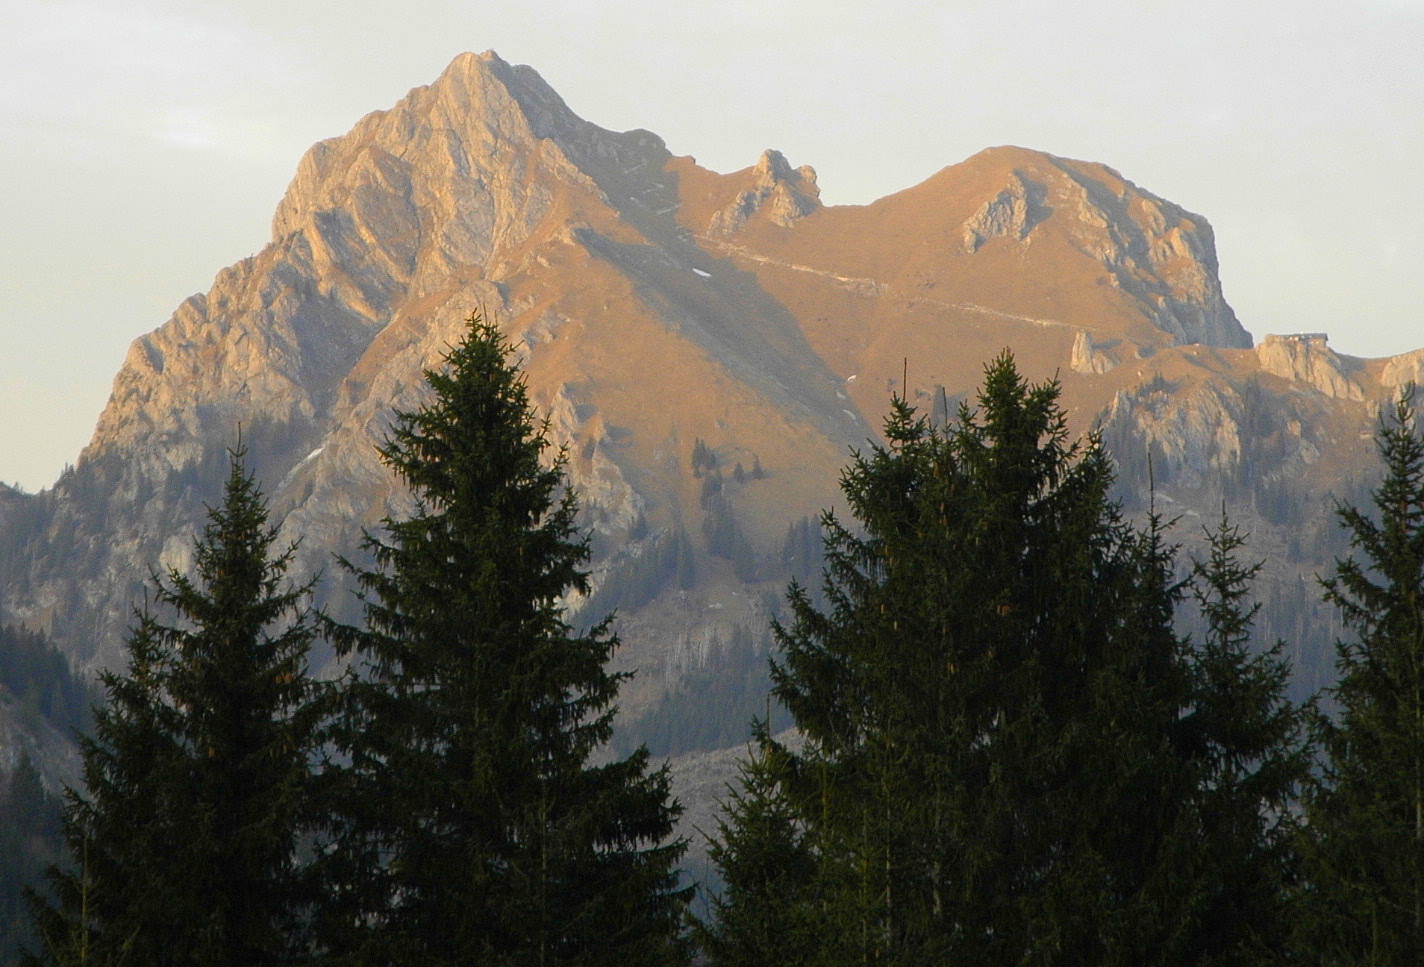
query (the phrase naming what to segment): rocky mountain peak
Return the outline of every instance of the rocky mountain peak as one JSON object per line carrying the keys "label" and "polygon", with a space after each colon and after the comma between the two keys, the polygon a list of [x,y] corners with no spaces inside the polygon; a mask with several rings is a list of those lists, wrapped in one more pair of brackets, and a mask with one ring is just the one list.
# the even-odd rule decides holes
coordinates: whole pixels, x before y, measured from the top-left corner
{"label": "rocky mountain peak", "polygon": [[751,185],[739,193],[733,203],[716,213],[711,220],[709,231],[713,236],[727,236],[739,231],[755,216],[760,214],[774,225],[788,228],[821,206],[815,170],[807,164],[793,170],[782,152],[767,148],[751,171]]}
{"label": "rocky mountain peak", "polygon": [[594,127],[578,118],[532,68],[511,66],[492,52],[459,55],[432,85],[414,88],[392,108],[367,114],[347,134],[319,142],[307,152],[273,219],[274,244],[304,228],[316,212],[346,203],[357,190],[368,184],[380,188],[404,188],[402,173],[416,167],[432,181],[452,177],[489,189],[499,184],[488,175],[508,177],[511,162],[522,170],[529,161],[558,163],[562,158],[544,158],[539,143],[546,140],[558,143],[578,140]]}
{"label": "rocky mountain peak", "polygon": [[571,225],[618,218],[633,196],[648,192],[637,172],[650,172],[654,185],[668,154],[660,139],[648,132],[611,133],[577,117],[535,71],[487,53],[459,55],[431,85],[415,88],[391,109],[370,113],[344,135],[320,142],[307,152],[273,219],[273,240],[262,252],[219,273],[211,292],[188,299],[163,327],[135,341],[84,459],[143,440],[160,443],[147,474],[155,478],[194,462],[207,426],[266,423],[277,417],[295,439],[309,437],[334,397],[353,364],[408,303],[448,289],[453,278],[469,289],[468,304],[502,305],[496,281],[516,271],[530,244],[568,234]]}
{"label": "rocky mountain peak", "polygon": [[1066,230],[1074,245],[1098,260],[1109,272],[1112,283],[1135,296],[1152,310],[1154,324],[1181,342],[1248,349],[1253,342],[1222,295],[1213,232],[1207,220],[1141,188],[1106,166],[1050,157],[1057,174],[1045,195],[1048,208],[1061,208],[1071,221]]}
{"label": "rocky mountain peak", "polygon": [[[953,248],[955,255],[994,265],[1001,274],[1009,271],[1006,260],[1017,260],[1078,274],[1074,287],[1080,291],[1087,274],[1094,276],[1089,285],[1108,285],[1131,299],[1139,318],[1170,343],[1249,349],[1253,342],[1221,292],[1213,232],[1206,220],[1134,184],[1106,165],[1069,159],[1021,147],[1003,146],[983,150],[961,163],[945,169],[921,185],[876,204],[893,203],[896,210],[934,206],[955,221]],[[1133,325],[1139,339],[1158,339],[1138,323]]]}
{"label": "rocky mountain peak", "polygon": [[[731,553],[744,571],[772,556],[789,523],[834,501],[836,473],[847,449],[870,437],[909,355],[922,390],[966,390],[979,376],[980,363],[1010,344],[1041,374],[1065,364],[1085,379],[1129,380],[1144,358],[1173,341],[1250,344],[1218,290],[1210,231],[1203,221],[1131,185],[1109,169],[1018,148],[994,149],[873,205],[822,207],[815,171],[769,149],[744,170],[722,175],[675,157],[651,131],[612,132],[577,117],[536,72],[488,53],[460,55],[437,79],[308,151],[274,217],[271,244],[218,274],[210,291],[184,301],[164,325],[135,341],[90,445],[51,497],[30,502],[31,523],[10,528],[37,548],[0,561],[0,588],[13,615],[74,645],[80,665],[112,664],[129,604],[152,564],[181,566],[224,452],[240,432],[290,534],[303,536],[301,565],[317,570],[405,499],[374,453],[393,409],[419,405],[423,377],[472,309],[483,308],[519,346],[533,397],[568,453],[591,530],[609,543],[598,576],[636,573],[641,556],[713,554],[705,573],[722,574]],[[718,454],[724,473],[709,483],[686,471],[693,440]],[[630,655],[659,640],[630,633]],[[766,475],[736,474],[761,462]]]}

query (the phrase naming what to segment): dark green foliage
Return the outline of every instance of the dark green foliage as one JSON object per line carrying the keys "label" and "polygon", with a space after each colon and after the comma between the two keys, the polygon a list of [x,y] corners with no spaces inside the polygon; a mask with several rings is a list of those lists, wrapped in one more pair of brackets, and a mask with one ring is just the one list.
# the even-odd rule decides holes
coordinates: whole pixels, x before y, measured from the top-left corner
{"label": "dark green foliage", "polygon": [[1238,556],[1246,540],[1228,521],[1224,510],[1216,529],[1208,531],[1210,552],[1206,562],[1194,562],[1193,594],[1208,630],[1194,654],[1195,680],[1192,712],[1188,724],[1195,751],[1204,766],[1200,789],[1204,873],[1201,929],[1192,961],[1221,964],[1264,963],[1278,958],[1290,941],[1288,895],[1297,873],[1293,847],[1295,798],[1309,771],[1310,751],[1305,740],[1307,712],[1286,697],[1290,674],[1280,640],[1262,653],[1251,649],[1251,631],[1261,605],[1250,601],[1250,587],[1262,564],[1243,565]]}
{"label": "dark green foliage", "polygon": [[681,590],[690,590],[695,586],[698,575],[698,571],[692,543],[685,532],[679,529],[676,534],[676,554],[675,565],[677,586]]}
{"label": "dark green foliage", "polygon": [[335,960],[344,964],[664,964],[684,959],[678,934],[688,894],[675,885],[682,842],[666,843],[676,814],[664,770],[649,771],[646,751],[595,766],[589,755],[611,737],[614,699],[622,677],[605,670],[617,642],[606,619],[579,635],[564,621],[563,595],[587,589],[588,544],[576,533],[574,496],[566,486],[562,457],[544,466],[548,426],[538,424],[500,333],[475,316],[442,370],[427,372],[434,398],[423,409],[399,415],[381,455],[418,500],[413,517],[385,522],[385,534],[365,539],[376,566],[357,574],[367,627],[340,633],[355,668],[335,742],[350,766],[330,774],[338,820],[318,865],[334,888],[321,927]]}
{"label": "dark green foliage", "polygon": [[18,627],[0,626],[0,695],[7,691],[19,701],[23,712],[44,720],[66,735],[87,730],[91,721],[91,708],[98,697],[97,693],[72,671],[66,657],[43,636]]}
{"label": "dark green foliage", "polygon": [[[730,561],[738,579],[747,582],[757,581],[760,575],[759,563],[755,550],[737,523],[730,499],[719,493],[704,502],[705,513],[702,526],[702,531],[710,555]],[[719,479],[711,475],[707,481]]]}
{"label": "dark green foliage", "polygon": [[803,584],[819,573],[824,562],[820,529],[818,522],[810,517],[802,517],[790,525],[783,541],[780,553],[780,562],[790,571],[792,579]]}
{"label": "dark green foliage", "polygon": [[[152,599],[139,614],[128,641],[128,670],[102,676],[109,703],[97,713],[93,736],[82,740],[85,789],[71,793],[64,820],[70,863],[51,874],[55,900],[35,904],[41,962],[62,964],[223,965],[276,964],[300,960],[296,850],[301,832],[319,706],[305,664],[314,629],[307,602],[312,585],[293,587],[285,581],[293,548],[272,554],[275,537],[262,496],[235,452],[224,497],[195,546],[195,573],[153,576]],[[170,611],[177,620],[166,624],[154,608]]]}
{"label": "dark green foliage", "polygon": [[699,495],[699,505],[705,510],[709,510],[714,502],[720,499],[724,488],[723,481],[720,471],[713,470],[704,475]]}
{"label": "dark green foliage", "polygon": [[18,962],[22,949],[33,944],[24,892],[41,884],[46,870],[61,859],[64,847],[61,826],[61,801],[43,789],[38,771],[26,753],[9,776],[0,777],[0,963],[9,964]]}
{"label": "dark green foliage", "polygon": [[[25,890],[42,886],[47,867],[60,861],[64,850],[60,824],[62,801],[46,793],[27,754],[10,775],[0,774],[0,963],[17,963],[22,946],[32,945]],[[98,701],[98,692],[73,673],[67,660],[44,636],[17,627],[0,626],[0,706],[18,715],[21,728],[43,732],[47,724],[69,738],[90,728],[92,705]]]}
{"label": "dark green foliage", "polygon": [[1412,388],[1401,397],[1390,420],[1383,421],[1376,441],[1385,465],[1384,480],[1373,493],[1373,515],[1347,503],[1338,507],[1340,521],[1349,534],[1356,557],[1337,561],[1334,574],[1324,582],[1327,600],[1336,605],[1356,640],[1338,643],[1339,683],[1327,693],[1338,708],[1338,717],[1318,722],[1327,758],[1321,778],[1307,799],[1309,875],[1313,886],[1303,892],[1304,926],[1312,959],[1325,963],[1382,965],[1424,963],[1424,444],[1412,404]]}
{"label": "dark green foliage", "polygon": [[804,826],[784,791],[785,756],[769,742],[765,729],[759,729],[748,759],[740,763],[738,787],[730,790],[709,856],[724,878],[724,891],[712,900],[709,921],[697,925],[696,936],[703,951],[720,967],[765,967],[772,964],[793,967],[822,967],[822,936],[827,926],[817,920],[822,910],[815,901],[817,858],[804,840]]}
{"label": "dark green foliage", "polygon": [[[1054,384],[1027,387],[1007,354],[989,366],[977,414],[961,406],[957,424],[942,430],[897,398],[886,426],[887,445],[855,457],[841,485],[861,531],[825,514],[825,608],[818,608],[799,584],[790,589],[791,623],[776,630],[785,658],[773,667],[775,690],[808,740],[798,755],[767,741],[758,755],[777,764],[776,787],[796,818],[794,846],[814,856],[814,884],[805,891],[818,932],[815,960],[824,963],[1176,963],[1197,920],[1195,770],[1180,724],[1191,697],[1191,677],[1182,643],[1171,630],[1179,589],[1157,523],[1140,533],[1123,524],[1107,495],[1113,472],[1097,441],[1069,443]],[[722,939],[749,915],[730,892],[713,929]],[[748,834],[746,810],[732,816],[722,840],[725,877],[729,846]],[[742,792],[745,803],[780,802],[749,784]]]}
{"label": "dark green foliage", "polygon": [[719,465],[715,454],[705,443],[701,438],[696,438],[691,457],[691,468],[695,477],[700,477],[707,472],[715,471]]}

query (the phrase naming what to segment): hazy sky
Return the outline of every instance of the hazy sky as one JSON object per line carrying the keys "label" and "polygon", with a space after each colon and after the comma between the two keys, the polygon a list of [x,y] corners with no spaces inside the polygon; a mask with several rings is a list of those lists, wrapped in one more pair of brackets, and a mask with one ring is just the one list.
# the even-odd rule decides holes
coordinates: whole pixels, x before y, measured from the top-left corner
{"label": "hazy sky", "polygon": [[1324,329],[1339,351],[1376,357],[1424,345],[1424,0],[1090,0],[947,0],[871,3],[860,0],[406,0],[400,4],[370,0],[0,0],[0,480],[47,487],[87,441],[130,340],[162,323],[185,296],[208,288],[216,271],[265,245],[272,213],[304,149],[435,78],[456,53],[494,48],[505,60],[534,66],[581,116],[610,129],[646,128],[663,135],[670,149],[723,172],[750,165],[767,146],[816,168],[826,203],[863,203],[909,186],[989,145],[1012,143],[1112,165],[1132,181],[1207,217],[1215,228],[1226,296],[1252,334]]}

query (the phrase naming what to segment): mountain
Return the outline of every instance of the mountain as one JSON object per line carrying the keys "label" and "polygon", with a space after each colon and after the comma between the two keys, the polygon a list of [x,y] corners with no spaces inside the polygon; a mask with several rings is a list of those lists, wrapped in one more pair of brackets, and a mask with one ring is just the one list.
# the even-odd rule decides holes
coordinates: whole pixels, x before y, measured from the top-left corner
{"label": "mountain", "polygon": [[271,243],[218,274],[209,292],[188,298],[164,325],[133,342],[90,443],[52,489],[33,496],[0,489],[0,617],[48,633],[82,670],[111,667],[150,568],[187,566],[193,536],[220,488],[226,448],[242,440],[288,538],[301,540],[297,571],[322,571],[321,599],[339,616],[356,614],[332,553],[357,558],[359,531],[409,507],[374,452],[393,411],[420,402],[424,378],[471,310],[483,309],[519,344],[532,396],[566,451],[596,549],[591,614],[619,608],[620,666],[639,671],[621,698],[629,734],[656,720],[655,752],[734,741],[745,711],[760,712],[767,621],[790,574],[813,574],[815,540],[805,521],[838,502],[837,477],[850,449],[874,438],[892,391],[942,415],[974,390],[986,361],[1008,346],[1031,378],[1059,377],[1075,431],[1099,426],[1122,466],[1122,496],[1130,511],[1147,507],[1149,477],[1159,504],[1181,513],[1180,537],[1191,544],[1224,500],[1270,562],[1262,588],[1268,630],[1293,636],[1306,688],[1328,674],[1329,618],[1315,601],[1313,577],[1339,548],[1328,499],[1361,494],[1373,476],[1370,436],[1380,403],[1424,369],[1424,352],[1370,362],[1334,354],[1322,335],[1269,336],[1256,346],[1223,297],[1209,224],[1105,167],[1014,147],[991,148],[870,206],[823,206],[813,171],[769,150],[745,170],[720,175],[670,151],[655,133],[608,131],[575,116],[535,71],[488,54],[461,54],[437,80],[308,151],[274,217]]}

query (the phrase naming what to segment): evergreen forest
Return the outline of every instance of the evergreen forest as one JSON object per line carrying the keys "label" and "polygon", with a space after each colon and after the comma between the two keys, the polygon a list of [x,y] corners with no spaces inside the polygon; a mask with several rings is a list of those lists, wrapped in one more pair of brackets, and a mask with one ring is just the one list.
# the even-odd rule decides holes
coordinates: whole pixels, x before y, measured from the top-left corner
{"label": "evergreen forest", "polygon": [[[840,480],[846,511],[792,525],[780,561],[795,576],[761,628],[741,628],[683,688],[716,691],[723,704],[714,724],[689,725],[677,715],[678,694],[644,714],[637,732],[615,732],[618,693],[630,673],[613,670],[619,604],[646,600],[693,567],[685,533],[669,534],[642,572],[595,589],[566,459],[533,406],[507,340],[477,313],[428,379],[428,403],[395,413],[380,456],[414,509],[365,533],[361,559],[333,561],[357,589],[353,621],[313,607],[314,574],[299,574],[239,442],[186,571],[155,570],[126,638],[127,663],[87,690],[56,651],[28,631],[0,631],[2,708],[80,735],[82,777],[60,796],[26,757],[0,782],[0,959],[38,965],[551,965],[1410,964],[1424,963],[1424,433],[1408,388],[1378,423],[1379,486],[1334,510],[1348,549],[1319,588],[1342,622],[1335,684],[1302,702],[1292,695],[1288,641],[1261,641],[1256,562],[1227,507],[1205,529],[1206,553],[1184,560],[1171,535],[1182,525],[1151,504],[1134,519],[1114,500],[1115,462],[1100,437],[1070,435],[1056,383],[1029,384],[1007,352],[988,364],[978,396],[927,413],[894,396],[880,442],[852,454]],[[691,883],[665,756],[750,738],[709,843],[717,890]],[[759,459],[727,469],[699,437],[690,460],[702,487],[707,545],[746,581],[764,568],[728,510],[727,493],[765,475]],[[318,647],[342,658],[333,675],[312,672]],[[587,599],[574,624],[569,599]]]}

